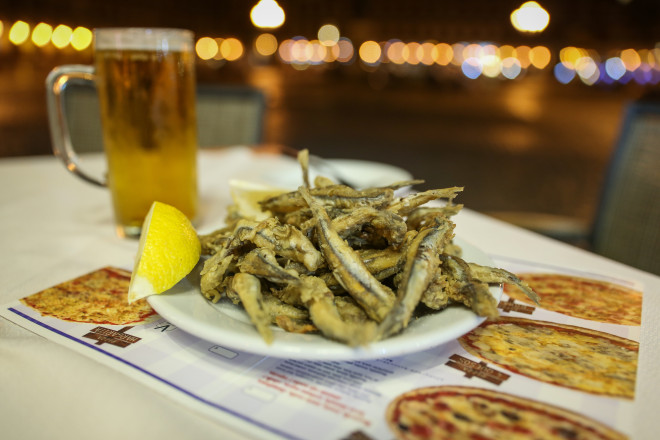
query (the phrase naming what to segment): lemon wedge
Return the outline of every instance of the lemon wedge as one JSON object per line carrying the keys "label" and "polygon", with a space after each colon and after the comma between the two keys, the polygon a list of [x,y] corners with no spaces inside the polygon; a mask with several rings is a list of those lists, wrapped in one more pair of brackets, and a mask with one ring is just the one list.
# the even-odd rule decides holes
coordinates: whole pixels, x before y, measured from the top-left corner
{"label": "lemon wedge", "polygon": [[196,231],[188,218],[176,208],[167,204],[154,201],[144,221],[136,259],[128,290],[128,302],[131,303],[145,297],[163,292],[171,288],[191,272],[199,260],[201,253],[201,245]]}
{"label": "lemon wedge", "polygon": [[272,215],[267,211],[262,211],[259,202],[268,198],[276,196],[291,191],[286,189],[259,183],[240,180],[236,179],[229,180],[230,190],[230,194],[239,214],[243,217],[251,218],[257,220],[264,220]]}

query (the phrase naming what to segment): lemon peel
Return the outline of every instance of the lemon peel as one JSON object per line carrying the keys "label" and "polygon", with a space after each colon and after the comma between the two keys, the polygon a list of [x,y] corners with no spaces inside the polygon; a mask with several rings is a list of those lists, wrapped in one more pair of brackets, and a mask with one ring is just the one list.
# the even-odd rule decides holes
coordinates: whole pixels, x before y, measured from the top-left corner
{"label": "lemon peel", "polygon": [[135,263],[128,291],[128,303],[133,302],[151,295],[163,293],[172,287],[190,273],[200,259],[201,251],[201,245],[195,229],[188,218],[176,208],[167,204],[155,201],[152,205],[144,221],[141,234]]}

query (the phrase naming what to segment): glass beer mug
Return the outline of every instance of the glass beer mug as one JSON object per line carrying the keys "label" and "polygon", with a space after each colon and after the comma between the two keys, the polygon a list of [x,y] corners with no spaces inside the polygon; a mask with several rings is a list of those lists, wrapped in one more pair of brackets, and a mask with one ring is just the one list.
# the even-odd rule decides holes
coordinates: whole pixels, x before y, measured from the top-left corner
{"label": "glass beer mug", "polygon": [[[94,66],[68,65],[55,68],[46,79],[49,119],[54,151],[70,171],[87,181],[110,189],[118,235],[128,237],[139,237],[143,221],[153,201],[159,201],[175,206],[193,221],[197,210],[197,133],[195,107],[194,41],[192,32],[178,29],[108,28],[94,30]],[[76,82],[94,82],[98,93],[105,155],[107,159],[107,178],[95,178],[82,170],[68,131],[68,119],[62,97],[68,85]]]}

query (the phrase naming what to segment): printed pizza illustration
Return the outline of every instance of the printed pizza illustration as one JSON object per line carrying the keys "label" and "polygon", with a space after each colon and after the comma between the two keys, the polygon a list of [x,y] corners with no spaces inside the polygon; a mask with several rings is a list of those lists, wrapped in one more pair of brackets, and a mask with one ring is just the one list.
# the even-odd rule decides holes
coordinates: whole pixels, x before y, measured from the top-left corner
{"label": "printed pizza illustration", "polygon": [[[516,274],[533,289],[541,298],[541,307],[569,316],[601,322],[633,326],[639,326],[641,321],[642,293],[636,290],[603,281],[566,275],[538,273]],[[516,286],[506,284],[504,288],[505,293],[516,300],[531,304],[530,300]]]}
{"label": "printed pizza illustration", "polygon": [[26,305],[38,311],[44,316],[51,316],[62,320],[87,323],[118,325],[141,322],[156,313],[144,299],[129,305],[127,301],[127,293],[131,275],[129,271],[110,267],[106,267],[93,272],[36,293],[21,300]]}
{"label": "printed pizza illustration", "polygon": [[637,342],[601,332],[583,328],[555,323],[517,318],[502,318],[494,321],[487,321],[458,340],[466,351],[484,360],[498,365],[512,372],[548,383],[600,395],[628,398],[634,398],[638,351]]}
{"label": "printed pizza illustration", "polygon": [[580,439],[595,438],[603,440],[626,439],[626,436],[599,422],[576,413],[545,403],[493,390],[458,386],[436,386],[416,389],[399,396],[388,405],[386,416],[389,427],[395,434],[397,439],[411,440],[416,439],[550,439]]}

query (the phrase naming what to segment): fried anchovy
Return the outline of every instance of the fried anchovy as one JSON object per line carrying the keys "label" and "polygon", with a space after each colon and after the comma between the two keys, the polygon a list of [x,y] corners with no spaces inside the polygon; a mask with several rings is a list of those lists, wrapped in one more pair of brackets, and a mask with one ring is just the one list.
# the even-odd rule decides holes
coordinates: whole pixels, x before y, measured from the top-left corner
{"label": "fried anchovy", "polygon": [[249,273],[268,280],[272,282],[281,284],[300,281],[298,276],[293,273],[287,271],[279,265],[274,253],[271,249],[263,248],[256,248],[248,253],[237,265],[241,272]]}
{"label": "fried anchovy", "polygon": [[[324,207],[347,208],[354,208],[360,206],[372,206],[376,208],[380,208],[389,205],[393,199],[393,190],[388,188],[370,188],[362,190],[357,190],[344,185],[334,185],[309,189],[309,191]],[[263,210],[267,210],[277,215],[285,214],[307,206],[299,190],[293,191],[270,198],[259,202]]]}
{"label": "fried anchovy", "polygon": [[256,276],[245,273],[238,273],[233,277],[232,288],[239,296],[245,310],[259,333],[266,343],[270,344],[273,339],[272,331],[270,327],[271,318],[264,307],[260,280]]}
{"label": "fried anchovy", "polygon": [[379,338],[385,338],[406,328],[414,310],[417,306],[424,291],[428,286],[432,279],[440,262],[439,255],[443,250],[444,246],[453,236],[453,227],[449,222],[422,229],[413,240],[408,249],[402,278],[397,291],[397,301],[383,322],[379,325]]}
{"label": "fried anchovy", "polygon": [[299,230],[293,226],[280,224],[277,219],[272,217],[263,221],[254,227],[250,232],[246,232],[242,238],[250,241],[259,247],[271,249],[278,255],[303,263],[311,271],[316,270],[322,263],[322,255],[314,246],[310,240]]}
{"label": "fried anchovy", "polygon": [[519,278],[519,277],[512,273],[500,268],[493,268],[479,265],[475,263],[468,263],[473,277],[484,283],[502,283],[513,284],[519,287],[527,296],[530,299],[538,305],[540,304],[540,299],[536,292],[526,283]]}
{"label": "fried anchovy", "polygon": [[463,208],[463,204],[453,205],[454,204],[441,207],[420,207],[416,208],[409,213],[406,220],[409,229],[413,229],[417,230],[424,226],[433,224],[435,219],[443,217],[448,218],[458,213]]}
{"label": "fried anchovy", "polygon": [[394,299],[393,293],[379,282],[367,269],[357,253],[333,230],[330,219],[322,205],[314,199],[306,188],[302,187],[298,189],[311,209],[317,221],[317,236],[323,255],[335,277],[344,288],[365,310],[370,317],[379,322],[383,320],[392,306]]}
{"label": "fried anchovy", "polygon": [[[367,229],[373,234],[386,239],[388,243],[396,245],[400,244],[408,229],[404,219],[400,216],[390,211],[377,210],[369,206],[357,208],[332,218],[332,227],[341,237],[345,239],[357,233],[363,228]],[[314,229],[316,224],[315,218],[312,218],[301,225],[301,229],[306,235],[310,236],[310,231]]]}
{"label": "fried anchovy", "polygon": [[448,277],[438,268],[427,288],[423,293],[420,301],[425,305],[431,309],[436,310],[442,309],[448,305],[450,301],[447,291]]}
{"label": "fried anchovy", "polygon": [[394,200],[386,209],[402,216],[406,216],[415,209],[424,204],[430,201],[442,198],[446,198],[452,200],[457,194],[463,190],[463,187],[450,187],[452,188],[434,189],[412,194],[408,196]]}
{"label": "fried anchovy", "polygon": [[309,311],[311,319],[315,325],[326,337],[343,342],[350,346],[355,346],[364,345],[370,342],[374,339],[376,332],[376,325],[374,321],[368,321],[361,323],[349,322],[343,321],[339,312],[334,302],[334,296],[321,279],[314,277],[305,277],[302,282],[301,289],[301,299]]}
{"label": "fried anchovy", "polygon": [[491,294],[488,285],[474,278],[471,273],[470,266],[461,258],[444,254],[445,255],[441,255],[442,265],[446,272],[449,278],[448,283],[448,294],[451,299],[455,301],[461,302],[472,309],[477,315],[492,318],[496,318],[500,315],[497,310],[495,298]]}

